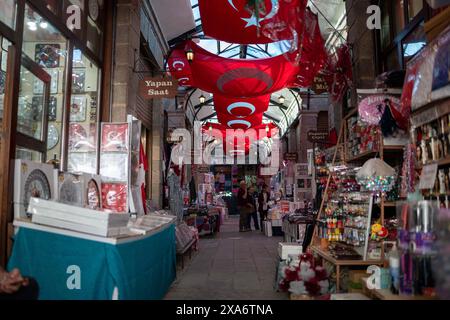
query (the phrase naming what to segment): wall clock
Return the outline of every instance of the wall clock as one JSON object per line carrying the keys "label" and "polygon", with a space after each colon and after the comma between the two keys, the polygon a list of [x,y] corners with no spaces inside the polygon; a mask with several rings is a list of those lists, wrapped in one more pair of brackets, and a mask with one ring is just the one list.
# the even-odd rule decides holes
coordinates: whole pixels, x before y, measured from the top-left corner
{"label": "wall clock", "polygon": [[46,200],[49,200],[51,196],[50,185],[45,174],[40,170],[36,169],[31,172],[27,179],[25,183],[25,192],[24,196],[23,201],[25,208],[28,208],[30,197],[39,198]]}
{"label": "wall clock", "polygon": [[59,141],[59,134],[58,130],[54,124],[50,124],[48,128],[47,148],[47,150],[51,150],[54,148],[55,148]]}

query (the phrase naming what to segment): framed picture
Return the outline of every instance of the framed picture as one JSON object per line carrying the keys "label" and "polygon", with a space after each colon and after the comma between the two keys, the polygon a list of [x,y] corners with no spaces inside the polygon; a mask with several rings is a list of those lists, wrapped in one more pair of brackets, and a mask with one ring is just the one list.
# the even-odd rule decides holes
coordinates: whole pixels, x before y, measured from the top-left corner
{"label": "framed picture", "polygon": [[73,70],[72,77],[72,92],[75,93],[84,93],[85,91],[85,81],[86,73],[84,69],[82,70]]}
{"label": "framed picture", "polygon": [[86,101],[86,97],[84,96],[72,96],[71,102],[70,121],[73,122],[85,122],[86,120],[86,114],[87,110]]}
{"label": "framed picture", "polygon": [[115,152],[117,151],[126,152],[130,149],[128,147],[129,127],[127,123],[121,124],[102,124],[102,131],[101,152]]}
{"label": "framed picture", "polygon": [[46,68],[58,68],[60,65],[60,54],[61,48],[59,44],[36,44],[35,49],[35,60],[41,67]]}
{"label": "framed picture", "polygon": [[100,157],[100,172],[104,180],[105,181],[124,182],[128,182],[129,163],[128,165],[129,159],[127,153],[102,153]]}
{"label": "framed picture", "polygon": [[42,96],[34,96],[36,97],[32,97],[32,105],[31,103],[32,111],[33,116],[34,114],[34,119],[35,121],[39,121],[39,116],[43,115],[42,114],[43,98]]}
{"label": "framed picture", "polygon": [[128,185],[126,184],[102,183],[102,200],[103,208],[118,213],[127,213],[128,211],[127,203],[128,197]]}
{"label": "framed picture", "polygon": [[48,120],[51,121],[56,121],[57,117],[57,98],[54,96],[50,96],[49,100],[48,113]]}
{"label": "framed picture", "polygon": [[37,95],[42,95],[44,91],[44,82],[38,79],[36,79],[35,78],[34,83],[33,93]]}

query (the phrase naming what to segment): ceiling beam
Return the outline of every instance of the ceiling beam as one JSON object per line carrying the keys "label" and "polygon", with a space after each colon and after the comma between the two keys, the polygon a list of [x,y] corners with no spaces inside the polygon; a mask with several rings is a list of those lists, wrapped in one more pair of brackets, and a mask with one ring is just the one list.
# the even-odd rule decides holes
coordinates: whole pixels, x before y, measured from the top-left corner
{"label": "ceiling beam", "polygon": [[272,99],[270,99],[270,103],[284,110],[288,110],[288,106],[287,108],[284,104],[281,104],[278,102]]}
{"label": "ceiling beam", "polygon": [[196,110],[208,105],[213,102],[213,99],[210,99],[201,104],[194,106],[195,111]]}
{"label": "ceiling beam", "polygon": [[201,121],[205,121],[215,117],[216,115],[217,117],[217,113],[216,112],[200,120]]}
{"label": "ceiling beam", "polygon": [[199,25],[193,29],[184,33],[181,35],[173,39],[172,39],[168,42],[170,47],[172,47],[176,45],[181,42],[185,41],[192,37],[194,35],[203,31],[202,25],[201,24]]}
{"label": "ceiling beam", "polygon": [[276,119],[276,118],[271,116],[266,113],[265,112],[263,116],[269,119],[270,120],[274,121],[274,122],[278,123],[282,120]]}

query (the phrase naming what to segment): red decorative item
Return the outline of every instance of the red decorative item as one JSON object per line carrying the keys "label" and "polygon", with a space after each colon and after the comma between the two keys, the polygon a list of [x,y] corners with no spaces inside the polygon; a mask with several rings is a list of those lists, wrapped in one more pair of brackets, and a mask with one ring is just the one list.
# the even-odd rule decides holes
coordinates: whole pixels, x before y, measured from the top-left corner
{"label": "red decorative item", "polygon": [[102,183],[102,198],[103,208],[111,211],[117,213],[128,213],[127,202],[127,198],[128,188],[126,184],[110,183]]}
{"label": "red decorative item", "polygon": [[233,98],[218,94],[214,94],[214,102],[215,110],[218,112],[239,118],[240,117],[246,117],[266,112],[269,106],[270,99],[270,95],[265,95],[254,98]]}
{"label": "red decorative item", "polygon": [[351,86],[353,77],[352,72],[352,64],[351,53],[350,48],[348,44],[344,44],[336,50],[336,56],[329,58],[328,65],[324,71],[323,77],[324,77],[328,85],[329,92],[331,96],[334,101],[338,101],[342,100],[343,96],[347,89]]}
{"label": "red decorative item", "polygon": [[101,148],[102,152],[127,151],[128,149],[128,124],[104,124],[102,132],[102,143]]}
{"label": "red decorative item", "polygon": [[290,40],[294,38],[294,32],[301,33],[303,26],[303,18],[307,2],[306,0],[265,0],[265,12],[261,12],[258,20],[254,12],[250,11],[247,6],[249,0],[199,0],[200,15],[202,18],[202,24],[205,35],[213,38],[231,43],[246,44],[264,44],[284,40]]}

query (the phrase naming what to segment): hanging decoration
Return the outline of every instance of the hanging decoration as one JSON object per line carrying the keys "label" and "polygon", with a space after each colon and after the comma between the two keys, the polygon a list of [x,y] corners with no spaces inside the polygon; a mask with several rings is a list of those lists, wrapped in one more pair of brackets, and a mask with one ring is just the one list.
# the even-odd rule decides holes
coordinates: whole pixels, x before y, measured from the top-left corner
{"label": "hanging decoration", "polygon": [[391,191],[394,185],[396,180],[395,178],[396,174],[395,170],[382,160],[377,158],[375,158],[367,161],[363,166],[358,172],[356,176],[357,182],[366,189],[375,193],[385,193]]}
{"label": "hanging decoration", "polygon": [[328,63],[323,72],[323,76],[328,85],[328,89],[331,97],[333,101],[341,101],[345,93],[352,85],[353,72],[352,71],[352,62],[350,46],[346,43],[337,48],[335,56],[330,56]]}
{"label": "hanging decoration", "polygon": [[215,39],[231,43],[244,44],[264,44],[271,43],[283,40],[291,40],[297,38],[297,35],[301,34],[304,26],[304,16],[307,0],[217,0],[213,1],[209,0],[199,0],[199,6],[204,34]]}

